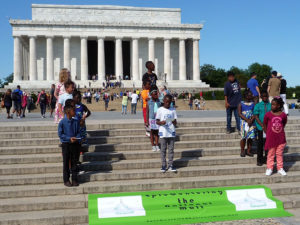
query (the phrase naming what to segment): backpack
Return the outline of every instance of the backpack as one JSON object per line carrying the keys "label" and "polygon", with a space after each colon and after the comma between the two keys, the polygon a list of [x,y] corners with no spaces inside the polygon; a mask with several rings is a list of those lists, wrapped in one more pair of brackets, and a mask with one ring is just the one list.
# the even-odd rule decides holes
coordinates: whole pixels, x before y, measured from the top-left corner
{"label": "backpack", "polygon": [[46,94],[44,93],[45,94],[41,94],[40,97],[39,102],[42,103],[46,103]]}
{"label": "backpack", "polygon": [[19,92],[16,92],[16,91],[12,93],[12,100],[15,101],[20,101],[21,100],[21,96],[20,96]]}

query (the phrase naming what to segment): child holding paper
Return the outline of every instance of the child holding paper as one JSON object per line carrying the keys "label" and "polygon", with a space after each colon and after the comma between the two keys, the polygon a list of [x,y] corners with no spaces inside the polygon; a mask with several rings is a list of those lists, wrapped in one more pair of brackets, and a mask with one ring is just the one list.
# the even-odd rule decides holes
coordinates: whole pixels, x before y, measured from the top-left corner
{"label": "child holding paper", "polygon": [[[254,106],[255,106],[253,101],[253,96],[250,90],[246,88],[244,95],[245,101],[241,101],[241,102],[238,106],[238,111],[240,118],[241,142],[240,140],[241,151],[240,156],[243,157],[246,155],[253,157],[253,155],[251,152],[252,145],[252,141],[256,136],[255,131],[256,133],[256,128],[254,124],[255,117],[253,115]],[[247,151],[245,154],[245,147],[247,141]]]}
{"label": "child holding paper", "polygon": [[[163,107],[161,107],[157,110],[156,119],[156,123],[160,126],[159,129],[159,133],[161,145],[161,156],[162,166],[161,170],[164,174],[169,168],[173,173],[177,171],[173,164],[174,150],[175,137],[176,137],[175,127],[177,123],[176,118],[177,120],[177,115],[175,109],[170,109],[170,107],[172,100],[172,96],[170,95],[166,95],[163,100]],[[166,157],[166,153],[168,147],[168,166],[167,168]]]}

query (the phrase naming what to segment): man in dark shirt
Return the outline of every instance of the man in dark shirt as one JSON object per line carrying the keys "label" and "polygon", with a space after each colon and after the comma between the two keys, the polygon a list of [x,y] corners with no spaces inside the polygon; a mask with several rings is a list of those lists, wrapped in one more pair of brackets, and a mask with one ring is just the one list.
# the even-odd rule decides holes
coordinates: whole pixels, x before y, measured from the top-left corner
{"label": "man in dark shirt", "polygon": [[239,82],[235,79],[235,75],[233,72],[229,71],[227,74],[228,80],[225,84],[224,89],[225,103],[227,118],[227,132],[225,133],[230,134],[231,132],[231,126],[232,112],[234,112],[234,116],[235,116],[237,130],[240,131],[240,119],[238,113],[237,107],[241,101],[241,91]]}
{"label": "man in dark shirt", "polygon": [[288,112],[288,107],[286,99],[286,89],[287,83],[285,79],[283,77],[281,73],[278,73],[277,76],[281,81],[280,93],[280,97],[283,99],[284,103],[284,111],[288,116],[289,110]]}
{"label": "man in dark shirt", "polygon": [[158,81],[157,75],[154,73],[152,72],[155,70],[155,66],[153,62],[151,61],[147,61],[145,65],[148,71],[143,75],[142,79],[143,83],[148,80],[151,82],[151,86],[157,85],[156,84],[157,79]]}

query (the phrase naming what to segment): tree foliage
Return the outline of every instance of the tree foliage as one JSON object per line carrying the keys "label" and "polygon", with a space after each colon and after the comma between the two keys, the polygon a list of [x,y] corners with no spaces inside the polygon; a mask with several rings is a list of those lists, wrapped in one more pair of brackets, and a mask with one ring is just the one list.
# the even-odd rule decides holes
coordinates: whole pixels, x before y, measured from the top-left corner
{"label": "tree foliage", "polygon": [[228,70],[223,69],[221,68],[217,68],[213,65],[209,64],[205,64],[200,68],[201,74],[201,79],[212,87],[224,87],[224,83],[226,82],[227,78],[227,73],[229,70],[235,73],[236,77],[240,83],[242,88],[247,86],[247,82],[250,78],[251,73],[254,72],[257,74],[257,79],[260,84],[262,83],[263,79],[264,79],[271,74],[272,68],[271,66],[265,64],[253,63],[246,69],[239,68],[235,66],[233,66]]}
{"label": "tree foliage", "polygon": [[13,73],[11,73],[11,74],[4,78],[5,79],[0,79],[0,88],[2,88],[9,83],[12,83],[13,81]]}

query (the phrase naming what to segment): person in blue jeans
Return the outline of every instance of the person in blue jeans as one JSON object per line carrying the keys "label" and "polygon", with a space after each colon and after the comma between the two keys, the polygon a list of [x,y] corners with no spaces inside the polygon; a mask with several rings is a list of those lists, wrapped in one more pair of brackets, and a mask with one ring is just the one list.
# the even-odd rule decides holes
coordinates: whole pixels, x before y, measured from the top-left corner
{"label": "person in blue jeans", "polygon": [[238,106],[241,101],[242,97],[241,94],[241,90],[239,82],[236,80],[235,75],[232,71],[228,71],[227,76],[228,80],[225,84],[224,88],[225,104],[227,119],[227,125],[226,129],[227,129],[226,133],[229,134],[231,133],[231,126],[232,114],[233,112],[235,117],[236,123],[236,127],[239,133],[240,131],[240,120],[238,112]]}

